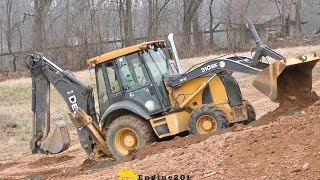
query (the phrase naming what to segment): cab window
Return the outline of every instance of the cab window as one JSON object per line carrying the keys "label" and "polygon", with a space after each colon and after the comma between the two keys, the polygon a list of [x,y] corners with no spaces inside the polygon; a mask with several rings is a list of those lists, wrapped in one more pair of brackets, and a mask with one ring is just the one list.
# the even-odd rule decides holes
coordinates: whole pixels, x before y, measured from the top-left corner
{"label": "cab window", "polygon": [[117,59],[117,64],[118,68],[119,76],[121,79],[121,81],[125,90],[131,90],[140,88],[149,84],[150,80],[145,69],[144,67],[143,69],[143,65],[140,58],[137,54],[133,54],[127,56],[121,57]]}
{"label": "cab window", "polygon": [[113,64],[112,63],[108,63],[107,65],[106,63],[106,70],[108,77],[108,78],[110,85],[111,93],[116,93],[120,91],[120,86],[117,78],[116,75]]}
{"label": "cab window", "polygon": [[106,89],[105,82],[103,74],[102,67],[100,66],[98,67],[96,67],[96,78],[97,90],[98,98],[100,113],[105,112],[109,105],[107,92]]}

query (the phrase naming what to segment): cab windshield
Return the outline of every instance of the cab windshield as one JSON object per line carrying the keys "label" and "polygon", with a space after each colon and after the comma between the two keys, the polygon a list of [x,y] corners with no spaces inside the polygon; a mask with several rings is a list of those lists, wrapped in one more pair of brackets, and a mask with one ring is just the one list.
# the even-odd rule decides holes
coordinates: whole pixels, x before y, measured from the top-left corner
{"label": "cab windshield", "polygon": [[165,56],[160,48],[157,48],[153,49],[149,49],[145,51],[144,52],[142,55],[143,58],[148,66],[148,67],[155,78],[155,79],[158,83],[158,80],[162,80],[162,76],[166,74],[171,74],[172,72],[172,71]]}
{"label": "cab windshield", "polygon": [[166,89],[163,82],[163,75],[168,74],[172,74],[172,71],[165,56],[162,51],[161,48],[156,48],[152,49],[149,49],[143,52],[142,55],[143,60],[144,58],[145,63],[149,69],[154,80],[157,84],[159,90],[161,94],[163,102],[165,106],[169,106],[169,103],[167,95]]}

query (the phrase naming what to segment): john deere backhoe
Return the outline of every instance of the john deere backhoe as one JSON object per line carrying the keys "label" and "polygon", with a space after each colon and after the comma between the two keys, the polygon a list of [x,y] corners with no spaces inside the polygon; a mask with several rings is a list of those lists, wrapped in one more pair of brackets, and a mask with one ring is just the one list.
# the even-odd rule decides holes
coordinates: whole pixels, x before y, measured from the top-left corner
{"label": "john deere backhoe", "polygon": [[[27,64],[31,72],[32,80],[32,110],[34,114],[32,131],[31,149],[33,153],[58,153],[68,149],[70,142],[65,121],[59,116],[54,119],[55,123],[51,123],[49,90],[51,84],[56,88],[66,102],[71,113],[69,115],[71,120],[75,124],[81,145],[87,154],[97,156],[102,154],[119,159],[126,155],[132,150],[143,147],[147,143],[184,132],[191,134],[205,134],[226,128],[235,123],[242,123],[247,124],[255,120],[255,111],[251,104],[243,98],[239,87],[231,72],[238,72],[258,75],[253,85],[272,100],[277,101],[279,91],[284,88],[281,77],[291,75],[293,71],[296,76],[303,77],[305,81],[301,83],[311,89],[311,70],[320,59],[314,55],[304,56],[300,58],[286,58],[273,51],[262,43],[252,24],[247,24],[248,28],[255,39],[258,49],[253,57],[235,56],[213,59],[196,65],[187,71],[182,73],[172,35],[168,36],[175,62],[173,67],[163,53],[166,48],[165,42],[161,40],[143,43],[110,52],[85,61],[88,66],[95,69],[99,109],[98,114],[95,108],[95,103],[92,93],[93,89],[82,83],[68,71],[63,70],[39,53],[32,54]],[[273,64],[265,63],[260,59],[264,56],[269,56],[276,60]]]}

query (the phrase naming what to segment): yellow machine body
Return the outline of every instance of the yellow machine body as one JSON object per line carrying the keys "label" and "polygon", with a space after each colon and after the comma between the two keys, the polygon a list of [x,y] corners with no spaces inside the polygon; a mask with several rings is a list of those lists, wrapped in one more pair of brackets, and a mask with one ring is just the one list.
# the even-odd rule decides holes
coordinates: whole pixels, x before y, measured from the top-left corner
{"label": "yellow machine body", "polygon": [[[171,105],[174,109],[177,109],[177,112],[157,118],[150,120],[152,127],[160,139],[167,136],[171,136],[179,133],[188,130],[188,125],[191,113],[199,107],[204,105],[203,100],[205,97],[204,92],[204,88],[209,87],[211,97],[214,101],[210,103],[211,105],[219,108],[224,114],[229,123],[234,123],[243,121],[248,119],[247,109],[245,104],[236,107],[232,107],[228,104],[229,100],[226,90],[226,88],[220,77],[221,76],[203,76],[184,83],[180,86],[173,88],[166,86],[169,93],[169,97]],[[184,110],[179,111],[181,103],[186,105],[183,108]],[[198,90],[203,86],[202,90]]]}

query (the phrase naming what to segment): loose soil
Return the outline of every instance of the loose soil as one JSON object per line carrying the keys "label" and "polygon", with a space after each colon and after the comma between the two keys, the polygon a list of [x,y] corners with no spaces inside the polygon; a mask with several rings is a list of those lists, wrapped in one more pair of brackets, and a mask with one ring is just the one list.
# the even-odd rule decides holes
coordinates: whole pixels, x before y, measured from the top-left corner
{"label": "loose soil", "polygon": [[279,117],[284,116],[288,116],[292,115],[297,112],[301,111],[303,109],[312,105],[317,101],[320,100],[320,98],[315,92],[311,90],[312,84],[312,78],[310,74],[303,72],[297,73],[299,72],[296,68],[292,68],[284,71],[278,80],[278,93],[277,102],[279,103],[279,107],[275,110],[264,115],[257,121],[250,124],[254,126],[264,125],[274,121]]}
{"label": "loose soil", "polygon": [[193,179],[288,179],[319,179],[320,161],[320,121],[320,100],[316,93],[305,89],[299,93],[293,92],[279,98],[279,107],[273,111],[263,116],[257,121],[245,126],[239,124],[225,130],[211,135],[176,137],[172,140],[151,144],[142,149],[133,152],[121,162],[106,160],[98,160],[86,159],[79,147],[58,155],[44,156],[35,160],[31,156],[24,161],[23,157],[17,160],[2,162],[0,168],[0,178],[9,179],[19,179],[23,178],[38,179],[116,179],[121,166],[130,167],[136,174],[151,175],[161,175],[188,174]]}
{"label": "loose soil", "polygon": [[[259,126],[268,124],[275,121],[282,116],[290,116],[312,105],[317,101],[320,100],[320,98],[314,91],[309,90],[309,83],[300,83],[303,82],[307,82],[312,79],[306,80],[304,75],[298,76],[295,70],[293,76],[291,71],[284,71],[278,81],[279,85],[279,92],[277,100],[279,103],[279,107],[273,111],[269,112],[247,126]],[[131,161],[135,159],[142,159],[150,155],[156,154],[170,148],[173,149],[181,148],[189,145],[198,143],[205,140],[211,136],[232,131],[237,130],[242,128],[240,124],[236,124],[233,128],[229,128],[223,131],[213,133],[209,135],[189,136],[185,137],[181,137],[177,136],[173,140],[162,142],[158,142],[148,145],[144,148],[130,152],[130,154],[124,158],[123,162]]]}
{"label": "loose soil", "polygon": [[[31,155],[27,148],[22,151],[22,146],[10,139],[1,145],[5,147],[15,144],[14,156],[7,158],[3,152],[0,159],[0,179],[117,179],[120,167],[125,166],[129,168],[138,175],[188,175],[194,180],[201,179],[320,179],[320,100],[316,93],[307,88],[298,88],[297,83],[293,89],[289,83],[284,86],[290,90],[285,93],[280,92],[278,109],[265,97],[250,87],[242,89],[244,96],[256,109],[259,117],[264,114],[260,119],[246,126],[236,125],[224,131],[215,133],[211,135],[178,137],[172,140],[151,144],[142,149],[133,152],[121,162],[102,159],[98,160],[88,159],[77,141],[72,141],[72,146],[65,152],[55,155]],[[320,90],[320,80],[316,80],[314,89],[318,94]],[[70,133],[75,140],[77,134]],[[274,110],[266,114],[264,113],[273,109]]]}
{"label": "loose soil", "polygon": [[74,159],[74,156],[64,155],[62,156],[57,156],[47,157],[43,157],[35,161],[28,164],[28,166],[33,168],[36,167],[47,166],[49,165],[61,163],[69,160]]}

